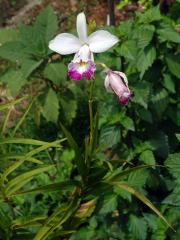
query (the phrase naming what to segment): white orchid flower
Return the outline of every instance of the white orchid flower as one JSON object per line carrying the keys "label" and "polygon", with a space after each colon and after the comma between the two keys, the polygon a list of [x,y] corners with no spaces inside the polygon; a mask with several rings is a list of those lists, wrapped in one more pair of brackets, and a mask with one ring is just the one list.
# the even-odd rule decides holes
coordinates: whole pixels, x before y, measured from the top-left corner
{"label": "white orchid flower", "polygon": [[72,61],[68,66],[68,75],[71,79],[76,80],[81,80],[84,76],[89,80],[91,79],[94,73],[95,69],[95,65],[94,60],[93,53],[100,53],[106,51],[118,42],[118,38],[107,31],[103,30],[99,30],[93,33],[89,36],[87,36],[87,29],[86,18],[84,13],[80,13],[77,17],[76,25],[77,29],[78,37],[75,36],[69,33],[62,33],[58,35],[52,40],[49,43],[49,48],[54,51],[62,55],[65,55],[75,53],[74,59]]}
{"label": "white orchid flower", "polygon": [[107,73],[105,80],[105,87],[107,91],[113,92],[118,96],[119,100],[119,102],[123,105],[127,105],[129,101],[129,100],[133,95],[134,97],[134,93],[129,89],[128,85],[128,81],[126,76],[124,73],[117,71],[108,70]]}

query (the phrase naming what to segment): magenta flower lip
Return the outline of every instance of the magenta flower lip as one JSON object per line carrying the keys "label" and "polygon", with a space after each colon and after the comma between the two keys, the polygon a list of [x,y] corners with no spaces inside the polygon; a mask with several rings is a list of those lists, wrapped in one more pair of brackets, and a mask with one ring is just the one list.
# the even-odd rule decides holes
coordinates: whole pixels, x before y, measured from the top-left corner
{"label": "magenta flower lip", "polygon": [[78,80],[82,80],[83,77],[88,78],[86,79],[90,80],[94,74],[95,69],[96,69],[95,65],[93,61],[89,60],[88,62],[82,62],[82,61],[79,63],[75,62],[77,63],[71,62],[68,66],[68,75],[70,79],[80,81]]}

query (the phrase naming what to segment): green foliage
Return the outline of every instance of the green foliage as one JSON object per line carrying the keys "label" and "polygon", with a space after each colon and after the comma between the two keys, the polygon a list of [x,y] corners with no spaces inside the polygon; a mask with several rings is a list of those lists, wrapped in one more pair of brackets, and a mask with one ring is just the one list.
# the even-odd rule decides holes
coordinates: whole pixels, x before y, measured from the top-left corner
{"label": "green foliage", "polygon": [[[135,93],[127,108],[120,106],[118,100],[104,90],[103,81],[97,65],[93,95],[89,102],[89,107],[92,115],[89,121],[87,97],[91,95],[89,88],[91,83],[84,80],[77,82],[69,81],[67,77],[67,65],[72,57],[66,56],[58,57],[48,49],[48,43],[58,31],[57,17],[51,7],[45,8],[30,26],[20,25],[18,29],[10,29],[0,30],[0,56],[5,62],[0,79],[2,88],[6,86],[8,102],[0,104],[0,120],[1,128],[0,147],[1,151],[0,158],[1,163],[0,172],[0,236],[3,240],[18,239],[50,240],[63,239],[93,239],[152,240],[179,239],[178,225],[180,220],[180,191],[179,152],[178,154],[180,117],[179,112],[179,48],[180,38],[175,26],[178,24],[176,17],[171,12],[166,16],[162,15],[158,7],[152,7],[148,0],[147,6],[143,1],[138,1],[149,9],[142,13],[133,14],[133,19],[122,22],[118,27],[110,28],[121,40],[113,50],[96,57],[114,70],[126,72],[129,82],[129,86]],[[176,234],[168,227],[176,228]],[[15,118],[11,122],[12,114]],[[2,102],[4,97],[2,90]],[[20,113],[16,118],[16,112]],[[17,97],[27,95],[22,98]]]}

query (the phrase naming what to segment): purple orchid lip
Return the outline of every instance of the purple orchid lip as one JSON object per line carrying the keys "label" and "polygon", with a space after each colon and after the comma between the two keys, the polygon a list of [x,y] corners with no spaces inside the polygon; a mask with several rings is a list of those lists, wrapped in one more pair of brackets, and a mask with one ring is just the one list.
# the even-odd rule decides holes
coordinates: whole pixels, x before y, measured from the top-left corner
{"label": "purple orchid lip", "polygon": [[68,76],[71,78],[69,79],[80,81],[78,80],[82,80],[83,77],[85,77],[89,80],[91,79],[94,74],[95,68],[96,70],[94,62],[90,60],[89,60],[86,62],[80,61],[79,63],[77,62],[71,62],[68,66]]}

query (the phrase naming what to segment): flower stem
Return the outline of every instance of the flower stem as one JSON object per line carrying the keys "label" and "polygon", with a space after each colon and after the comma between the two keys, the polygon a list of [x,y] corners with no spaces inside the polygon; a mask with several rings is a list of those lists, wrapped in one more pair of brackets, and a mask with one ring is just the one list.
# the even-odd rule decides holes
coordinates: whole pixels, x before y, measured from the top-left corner
{"label": "flower stem", "polygon": [[90,124],[90,128],[89,141],[90,147],[89,154],[91,158],[92,153],[93,139],[93,131],[94,133],[93,124],[93,106],[92,108],[93,100],[93,96],[94,82],[95,84],[94,78],[93,78],[90,83],[89,99],[89,112]]}

